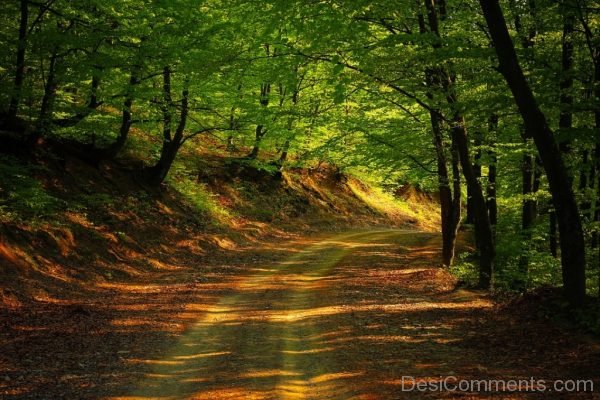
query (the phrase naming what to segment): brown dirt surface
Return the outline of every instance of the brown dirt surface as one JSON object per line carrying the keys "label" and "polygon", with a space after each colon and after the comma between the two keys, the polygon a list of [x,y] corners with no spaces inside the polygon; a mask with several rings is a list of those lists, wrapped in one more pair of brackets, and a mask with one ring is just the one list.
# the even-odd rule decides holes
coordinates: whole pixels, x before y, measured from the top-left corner
{"label": "brown dirt surface", "polygon": [[169,264],[169,253],[155,258],[156,270],[128,278],[98,281],[81,296],[49,297],[4,307],[0,315],[0,398],[9,399],[327,399],[459,398],[464,399],[595,398],[597,393],[459,392],[402,392],[402,376],[412,376],[420,382],[434,383],[450,375],[460,379],[560,379],[592,379],[600,388],[600,350],[598,342],[530,315],[527,307],[498,308],[484,293],[457,289],[454,277],[438,267],[439,240],[436,234],[397,230],[372,230],[273,238],[234,246],[221,243],[224,250],[183,258]]}

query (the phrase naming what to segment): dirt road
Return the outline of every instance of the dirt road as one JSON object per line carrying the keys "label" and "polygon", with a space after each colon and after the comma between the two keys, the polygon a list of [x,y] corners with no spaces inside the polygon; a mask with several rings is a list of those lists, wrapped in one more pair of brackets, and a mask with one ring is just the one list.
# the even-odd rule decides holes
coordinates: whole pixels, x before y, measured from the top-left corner
{"label": "dirt road", "polygon": [[140,382],[138,389],[118,399],[336,399],[355,398],[368,399],[397,397],[402,391],[402,376],[429,379],[442,375],[471,375],[480,368],[475,354],[466,353],[460,344],[469,336],[464,313],[484,312],[492,304],[477,294],[451,291],[453,284],[448,274],[431,264],[437,241],[429,234],[394,231],[338,234],[304,249],[282,262],[264,266],[262,271],[236,285],[234,290],[208,309],[163,358],[145,361],[153,365],[153,371]]}
{"label": "dirt road", "polygon": [[479,391],[409,391],[415,382],[438,383],[447,378],[461,379],[524,380],[593,379],[597,390],[600,386],[600,347],[597,342],[540,317],[540,303],[525,301],[503,309],[493,306],[485,293],[456,289],[455,279],[439,266],[440,242],[438,235],[415,232],[386,230],[286,237],[268,243],[256,241],[237,246],[223,241],[224,251],[199,254],[188,250],[176,261],[170,252],[160,259],[148,258],[156,272],[131,279],[101,281],[78,299],[35,303],[0,315],[0,399],[174,400],[179,399],[394,399],[398,398],[523,399],[597,398],[597,392],[556,393],[516,392],[487,393]]}

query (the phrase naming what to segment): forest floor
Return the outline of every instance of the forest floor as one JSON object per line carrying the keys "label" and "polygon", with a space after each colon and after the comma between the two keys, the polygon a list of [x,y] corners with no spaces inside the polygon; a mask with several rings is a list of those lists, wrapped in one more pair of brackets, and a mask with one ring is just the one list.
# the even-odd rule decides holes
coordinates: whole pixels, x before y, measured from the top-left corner
{"label": "forest floor", "polygon": [[[16,399],[297,399],[488,398],[490,393],[439,391],[403,393],[402,376],[433,383],[452,375],[458,379],[592,379],[600,389],[600,344],[548,318],[547,299],[531,297],[504,306],[482,292],[464,290],[447,270],[440,268],[439,210],[434,196],[407,186],[393,195],[328,166],[312,169],[291,168],[279,176],[243,160],[203,155],[204,165],[194,167],[197,154],[185,159],[162,189],[149,190],[137,181],[132,161],[92,166],[72,157],[58,158],[50,156],[24,160],[0,156],[0,399]],[[494,394],[501,398],[591,398],[595,393],[521,393]]]}
{"label": "forest floor", "polygon": [[[202,274],[195,267],[157,273],[146,282],[105,284],[78,304],[48,303],[45,309],[37,308],[2,319],[2,357],[5,374],[1,377],[0,392],[5,399],[299,399],[490,398],[491,393],[461,392],[403,392],[402,376],[411,376],[421,382],[437,382],[451,375],[459,379],[543,379],[549,384],[559,379],[593,379],[597,389],[600,385],[600,347],[596,342],[516,309],[499,309],[485,294],[456,288],[455,279],[438,266],[439,242],[438,235],[414,231],[380,229],[279,238],[221,254],[202,266]],[[495,393],[493,398],[593,398],[595,393],[502,393]],[[405,390],[411,386],[407,378]]]}

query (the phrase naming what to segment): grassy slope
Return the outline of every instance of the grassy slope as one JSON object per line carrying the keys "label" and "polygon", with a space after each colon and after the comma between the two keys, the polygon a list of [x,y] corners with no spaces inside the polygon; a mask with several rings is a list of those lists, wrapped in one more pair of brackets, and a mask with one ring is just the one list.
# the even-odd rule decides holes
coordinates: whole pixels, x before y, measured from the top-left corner
{"label": "grassy slope", "polygon": [[190,148],[183,152],[166,185],[160,190],[149,189],[140,183],[135,173],[140,161],[133,161],[131,152],[128,161],[102,164],[99,168],[94,168],[75,158],[58,159],[49,153],[27,161],[4,156],[0,159],[0,304],[11,309],[31,300],[58,302],[84,297],[93,292],[98,285],[149,279],[152,275],[183,268],[203,257],[211,257],[223,251],[235,250],[239,245],[292,235],[296,232],[335,230],[373,226],[391,226],[433,231],[438,223],[435,204],[413,199],[401,200],[355,178],[339,174],[329,166],[317,170],[291,169],[279,176],[263,169],[260,165],[225,157],[217,152],[199,153],[198,149]]}

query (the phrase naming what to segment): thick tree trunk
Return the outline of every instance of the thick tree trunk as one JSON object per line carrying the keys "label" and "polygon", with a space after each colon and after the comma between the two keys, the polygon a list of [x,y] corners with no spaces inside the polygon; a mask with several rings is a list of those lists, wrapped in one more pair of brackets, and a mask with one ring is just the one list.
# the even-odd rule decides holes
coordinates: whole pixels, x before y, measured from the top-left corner
{"label": "thick tree trunk", "polygon": [[27,44],[27,35],[29,11],[28,6],[29,0],[20,0],[20,12],[19,29],[17,49],[16,65],[14,83],[7,115],[8,124],[11,124],[16,118],[18,113],[25,73],[25,59]]}
{"label": "thick tree trunk", "polygon": [[546,172],[555,207],[561,238],[562,268],[565,295],[572,306],[581,306],[585,299],[585,250],[582,225],[569,174],[561,155],[559,147],[543,113],[540,109],[525,77],[521,68],[500,7],[498,0],[479,0],[499,59],[499,68],[512,92],[528,132],[532,135]]}

